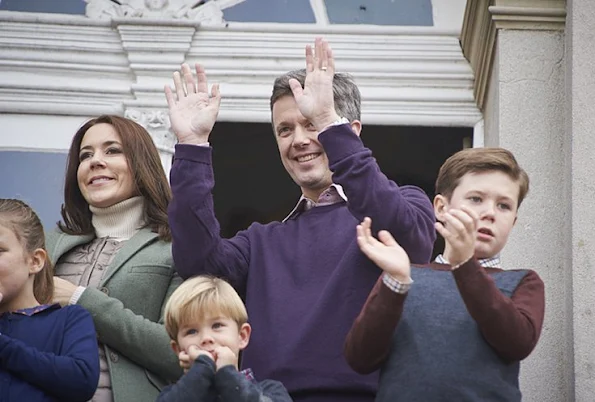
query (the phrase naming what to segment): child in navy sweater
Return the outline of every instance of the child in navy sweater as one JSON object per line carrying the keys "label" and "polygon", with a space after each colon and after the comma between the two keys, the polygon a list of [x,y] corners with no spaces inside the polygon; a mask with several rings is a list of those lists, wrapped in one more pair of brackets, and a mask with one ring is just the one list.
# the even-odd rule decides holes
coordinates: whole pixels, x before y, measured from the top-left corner
{"label": "child in navy sweater", "polygon": [[158,402],[216,402],[291,402],[291,398],[283,385],[279,381],[267,380],[257,382],[251,369],[238,371],[238,353],[248,345],[251,331],[245,306],[237,293],[228,283],[221,279],[207,276],[197,276],[186,281],[176,289],[165,306],[165,326],[170,337],[173,350],[179,357],[181,366],[186,368],[186,374],[175,384],[164,389],[158,398]]}
{"label": "child in navy sweater", "polygon": [[53,270],[45,249],[44,231],[38,217],[30,207],[21,201],[12,199],[0,199],[0,401],[55,402],[85,402],[93,396],[99,381],[99,360],[95,329],[90,314],[79,306],[74,305],[61,308],[58,304],[49,304],[53,291]]}

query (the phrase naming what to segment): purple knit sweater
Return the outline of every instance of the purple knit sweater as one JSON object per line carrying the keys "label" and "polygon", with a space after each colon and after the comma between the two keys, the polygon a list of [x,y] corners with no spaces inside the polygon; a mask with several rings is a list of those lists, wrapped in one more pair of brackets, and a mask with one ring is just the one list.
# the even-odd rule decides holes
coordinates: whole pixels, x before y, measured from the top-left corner
{"label": "purple knit sweater", "polygon": [[342,401],[373,402],[378,380],[377,374],[361,376],[351,370],[344,359],[342,349],[345,337],[379,275],[380,270],[360,252],[356,242],[355,227],[366,215],[372,218],[374,232],[381,229],[388,229],[408,253],[413,263],[428,263],[435,237],[434,224],[435,220],[431,202],[419,188],[412,186],[399,187],[382,173],[371,153],[347,125],[333,127],[321,134],[319,139],[328,156],[334,182],[343,187],[350,202],[317,207],[283,223],[255,224],[228,240],[220,238],[220,227],[214,215],[212,192],[214,185],[210,148],[178,144],[171,173],[173,199],[169,208],[169,219],[173,236],[173,255],[178,273],[185,278],[200,274],[211,274],[226,278],[246,297],[246,303],[253,331],[250,343],[243,356],[243,366],[253,368],[257,379],[273,379],[283,382],[295,401],[319,402]]}

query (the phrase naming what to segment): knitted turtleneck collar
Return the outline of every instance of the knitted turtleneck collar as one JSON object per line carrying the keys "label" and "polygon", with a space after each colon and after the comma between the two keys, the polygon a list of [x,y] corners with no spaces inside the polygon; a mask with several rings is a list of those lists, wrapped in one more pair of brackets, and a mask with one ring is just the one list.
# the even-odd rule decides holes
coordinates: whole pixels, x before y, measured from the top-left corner
{"label": "knitted turtleneck collar", "polygon": [[144,206],[144,198],[141,196],[137,196],[128,199],[106,208],[100,208],[89,206],[89,208],[92,213],[92,224],[95,230],[97,238],[108,237],[119,241],[128,240],[145,225]]}

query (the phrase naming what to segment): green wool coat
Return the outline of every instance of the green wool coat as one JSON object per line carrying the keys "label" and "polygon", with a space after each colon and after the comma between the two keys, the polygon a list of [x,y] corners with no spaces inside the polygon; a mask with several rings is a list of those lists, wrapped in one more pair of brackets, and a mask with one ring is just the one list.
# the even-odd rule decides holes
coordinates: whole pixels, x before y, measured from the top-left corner
{"label": "green wool coat", "polygon": [[[177,358],[170,346],[170,340],[162,323],[164,305],[168,298],[182,281],[175,273],[171,251],[171,244],[158,239],[158,235],[147,229],[142,229],[125,243],[115,256],[107,269],[98,289],[86,288],[77,303],[90,312],[93,318],[99,341],[104,345],[109,368],[114,402],[154,401],[163,386],[178,379],[182,374]],[[94,239],[93,235],[81,236],[67,235],[59,230],[46,235],[46,246],[52,262],[56,263],[61,256],[78,246],[85,244]]]}

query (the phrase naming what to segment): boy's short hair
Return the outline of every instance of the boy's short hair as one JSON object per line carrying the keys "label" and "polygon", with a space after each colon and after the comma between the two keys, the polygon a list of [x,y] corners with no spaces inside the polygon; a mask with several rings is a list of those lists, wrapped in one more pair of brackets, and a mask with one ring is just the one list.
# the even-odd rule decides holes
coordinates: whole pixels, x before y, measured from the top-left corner
{"label": "boy's short hair", "polygon": [[167,302],[165,308],[164,317],[166,330],[171,339],[177,341],[178,330],[192,321],[201,320],[206,317],[221,316],[234,320],[240,326],[247,322],[248,318],[246,308],[240,297],[230,284],[219,278],[208,276],[196,276],[185,281],[175,290]]}
{"label": "boy's short hair", "polygon": [[500,171],[508,175],[513,180],[519,184],[518,208],[527,194],[529,189],[529,178],[527,174],[519,165],[517,161],[511,152],[502,148],[470,148],[464,149],[454,154],[448,158],[440,168],[436,182],[436,193],[450,199],[455,189],[459,184],[462,177],[468,173],[480,173],[492,171]]}

